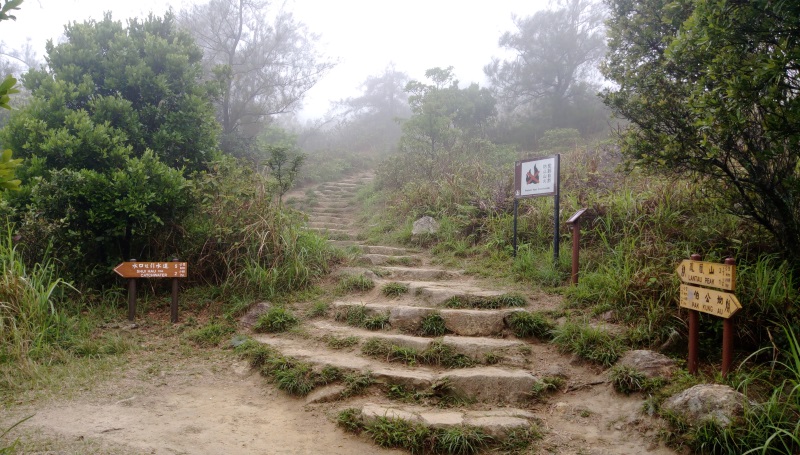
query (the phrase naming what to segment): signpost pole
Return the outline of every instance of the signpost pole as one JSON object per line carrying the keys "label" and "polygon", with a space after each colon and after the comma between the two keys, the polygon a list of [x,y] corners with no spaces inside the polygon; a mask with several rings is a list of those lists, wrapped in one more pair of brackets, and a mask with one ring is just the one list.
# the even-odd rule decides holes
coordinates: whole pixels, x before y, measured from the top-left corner
{"label": "signpost pole", "polygon": [[[733,316],[726,318],[723,322],[723,336],[722,359],[721,371],[723,378],[726,378],[731,369],[733,349],[734,325]],[[735,258],[725,258],[724,264],[734,266],[735,262]]]}
{"label": "signpost pole", "polygon": [[560,154],[556,154],[555,157],[557,177],[556,178],[556,182],[554,206],[554,262],[557,268],[559,261],[559,215],[560,209],[559,205],[560,197]]}
{"label": "signpost pole", "polygon": [[[136,310],[136,279],[131,277],[128,281],[128,321],[134,321]],[[130,259],[130,262],[136,262],[136,259]]]}
{"label": "signpost pole", "polygon": [[[179,285],[178,278],[172,278],[172,289],[171,312],[171,323],[178,323],[178,297]],[[171,262],[179,262],[179,258],[173,258]]]}
{"label": "signpost pole", "polygon": [[[693,309],[689,309],[688,345],[688,369],[689,373],[694,375],[697,374],[698,364],[698,350],[699,344],[698,340],[699,336],[699,312]],[[700,261],[702,257],[698,254],[692,254],[690,259],[694,261]]]}
{"label": "signpost pole", "polygon": [[517,241],[518,211],[518,207],[519,203],[517,198],[515,196],[513,210],[514,214],[513,223],[513,255],[515,259],[517,256]]}

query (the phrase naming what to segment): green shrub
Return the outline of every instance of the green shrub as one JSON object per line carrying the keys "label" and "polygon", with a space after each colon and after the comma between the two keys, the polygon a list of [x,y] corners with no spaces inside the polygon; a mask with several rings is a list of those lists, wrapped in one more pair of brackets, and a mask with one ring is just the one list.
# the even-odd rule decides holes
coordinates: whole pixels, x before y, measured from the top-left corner
{"label": "green shrub", "polygon": [[290,311],[283,307],[276,307],[271,308],[265,313],[261,315],[253,326],[253,330],[260,333],[268,332],[272,333],[285,331],[299,323],[299,321]]}

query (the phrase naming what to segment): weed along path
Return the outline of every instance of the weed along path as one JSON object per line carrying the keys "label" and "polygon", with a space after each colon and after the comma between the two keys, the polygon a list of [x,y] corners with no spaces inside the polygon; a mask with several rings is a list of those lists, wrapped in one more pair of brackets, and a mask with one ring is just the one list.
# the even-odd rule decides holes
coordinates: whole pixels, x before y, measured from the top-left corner
{"label": "weed along path", "polygon": [[657,442],[660,423],[642,413],[643,397],[615,393],[603,368],[575,360],[544,340],[550,324],[538,315],[561,308],[559,298],[536,291],[509,288],[434,264],[425,251],[364,242],[355,201],[356,190],[372,177],[366,174],[306,191],[309,227],[325,233],[351,257],[308,301],[277,305],[257,305],[241,323],[236,356],[226,349],[199,350],[188,344],[177,327],[164,322],[168,316],[143,318],[135,328],[121,326],[108,331],[138,346],[125,355],[125,363],[110,364],[84,385],[69,387],[69,373],[65,373],[65,385],[47,394],[22,394],[0,416],[0,429],[30,415],[34,416],[12,431],[22,453],[107,454],[324,454],[439,453],[643,454],[675,454]]}

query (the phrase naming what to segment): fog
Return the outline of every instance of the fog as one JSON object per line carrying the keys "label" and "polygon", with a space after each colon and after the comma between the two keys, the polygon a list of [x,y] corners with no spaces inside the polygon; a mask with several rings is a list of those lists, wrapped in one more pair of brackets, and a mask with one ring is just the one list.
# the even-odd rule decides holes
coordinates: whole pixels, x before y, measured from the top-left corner
{"label": "fog", "polygon": [[[502,33],[513,29],[512,15],[526,17],[549,5],[547,0],[502,0],[466,3],[458,0],[411,0],[403,2],[378,2],[370,0],[344,0],[335,2],[319,0],[288,0],[282,8],[294,13],[296,19],[306,24],[309,31],[319,36],[317,47],[320,52],[338,63],[304,96],[300,118],[307,119],[321,116],[330,108],[330,102],[356,95],[361,84],[367,76],[378,74],[391,63],[414,79],[423,79],[425,70],[434,67],[454,66],[454,72],[463,86],[473,82],[485,85],[483,68],[493,57],[503,55],[497,41]],[[146,16],[150,11],[160,15],[170,6],[177,12],[197,2],[174,0],[103,1],[91,0],[26,0],[15,14],[18,20],[0,23],[0,37],[5,44],[4,50],[20,48],[28,38],[39,59],[43,59],[45,43],[49,38],[58,43],[67,22],[102,18],[105,11],[111,11],[115,19]]]}

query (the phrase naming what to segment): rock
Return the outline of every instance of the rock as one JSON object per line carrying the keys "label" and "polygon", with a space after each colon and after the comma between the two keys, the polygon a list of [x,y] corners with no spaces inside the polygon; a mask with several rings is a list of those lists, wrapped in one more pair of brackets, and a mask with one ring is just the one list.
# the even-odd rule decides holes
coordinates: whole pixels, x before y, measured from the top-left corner
{"label": "rock", "polygon": [[463,336],[490,336],[499,334],[505,329],[505,313],[500,311],[474,310],[442,310],[440,313],[445,323],[446,328],[455,334]]}
{"label": "rock", "polygon": [[437,233],[440,227],[438,222],[430,216],[426,216],[416,220],[413,224],[412,235],[429,234],[433,234]]}
{"label": "rock", "polygon": [[330,385],[316,389],[306,397],[306,404],[332,402],[340,399],[345,389],[345,386],[336,384],[334,385]]}
{"label": "rock", "polygon": [[240,323],[247,328],[252,328],[255,324],[260,316],[268,311],[271,307],[270,303],[266,302],[260,302],[251,306],[247,313],[240,319]]}
{"label": "rock", "polygon": [[529,398],[532,388],[539,380],[536,376],[526,371],[514,370],[510,371],[494,367],[483,367],[458,370],[442,374],[441,378],[450,385],[455,393],[482,401],[505,402],[520,402]]}
{"label": "rock", "polygon": [[721,427],[727,427],[733,419],[742,414],[746,397],[728,386],[715,384],[699,384],[683,391],[667,399],[662,405],[662,409],[673,412],[684,418],[689,425],[695,426],[713,419]]}
{"label": "rock", "polygon": [[416,413],[401,409],[386,407],[375,404],[367,403],[362,408],[362,417],[365,422],[372,421],[380,417],[385,417],[388,419],[401,419],[413,423],[420,422],[420,418]]}
{"label": "rock", "polygon": [[400,330],[412,332],[418,330],[422,324],[422,320],[435,311],[429,308],[423,308],[404,306],[399,306],[391,309],[389,322],[392,327]]}
{"label": "rock", "polygon": [[477,427],[481,428],[484,432],[493,437],[501,440],[512,431],[517,430],[530,428],[531,424],[528,420],[519,417],[488,416],[484,417],[478,417],[470,418],[465,421],[466,425]]}
{"label": "rock", "polygon": [[660,377],[667,378],[671,378],[677,368],[675,361],[664,355],[650,350],[633,350],[626,353],[617,363],[618,366],[626,366],[631,368],[651,379]]}

